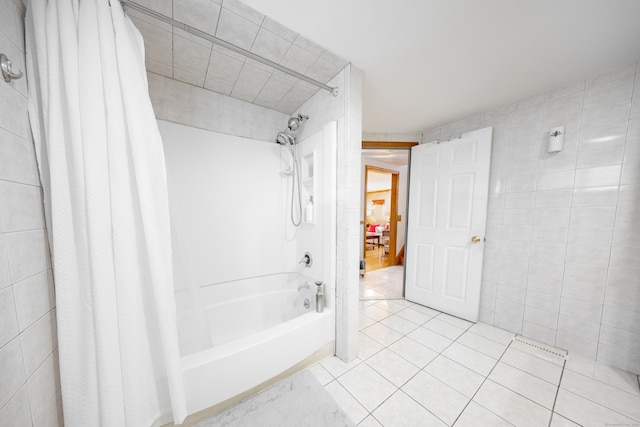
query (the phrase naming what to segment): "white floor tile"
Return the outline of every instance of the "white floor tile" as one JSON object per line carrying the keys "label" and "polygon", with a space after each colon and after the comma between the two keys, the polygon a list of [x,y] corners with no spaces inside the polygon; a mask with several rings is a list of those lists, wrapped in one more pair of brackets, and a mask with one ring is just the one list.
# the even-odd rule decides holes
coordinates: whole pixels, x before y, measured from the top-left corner
{"label": "white floor tile", "polygon": [[396,303],[402,305],[405,307],[410,307],[414,305],[416,305],[415,304],[405,299],[398,299],[393,301]]}
{"label": "white floor tile", "polygon": [[393,315],[382,320],[380,323],[394,330],[403,335],[405,335],[418,328],[420,326],[397,315]]}
{"label": "white floor tile", "polygon": [[444,423],[422,406],[401,391],[397,391],[377,409],[372,413],[381,423],[384,427],[412,427],[439,426],[446,427]]}
{"label": "white floor tile", "polygon": [[339,383],[366,408],[370,413],[398,389],[390,382],[372,368],[365,364],[361,364],[338,378]]}
{"label": "white floor tile", "polygon": [[442,320],[438,316],[430,320],[422,326],[442,335],[452,340],[455,340],[462,335],[465,331],[465,329],[460,328]]}
{"label": "white floor tile", "polygon": [[457,327],[466,330],[470,328],[474,323],[445,313],[441,313],[436,317],[440,320],[444,321],[453,325]]}
{"label": "white floor tile", "polygon": [[384,300],[374,303],[375,306],[391,313],[395,313],[402,310],[406,308],[404,305],[396,303],[394,300]]}
{"label": "white floor tile", "polygon": [[419,371],[419,368],[409,362],[400,356],[388,349],[384,349],[366,361],[366,363],[397,387],[401,387],[404,384]]}
{"label": "white floor tile", "polygon": [[359,303],[359,309],[362,309],[374,303],[374,301],[368,300],[360,300]]}
{"label": "white floor tile", "polygon": [[403,335],[388,327],[380,323],[375,324],[362,330],[362,334],[363,333],[383,345],[388,346],[395,342],[403,337]]}
{"label": "white floor tile", "polygon": [[442,352],[442,354],[464,366],[486,377],[497,362],[497,360],[475,350],[455,342]]}
{"label": "white floor tile", "polygon": [[419,368],[423,368],[439,354],[408,337],[404,337],[391,345],[389,349],[401,356]]}
{"label": "white floor tile", "polygon": [[437,333],[423,327],[421,327],[408,334],[407,336],[412,339],[425,346],[437,352],[441,352],[450,345],[453,341]]}
{"label": "white floor tile", "polygon": [[467,346],[498,360],[505,351],[507,347],[507,345],[496,342],[480,335],[478,335],[470,331],[468,331],[458,338],[457,342]]}
{"label": "white floor tile", "polygon": [[433,318],[433,317],[420,312],[409,307],[396,313],[396,315],[401,317],[414,323],[418,325],[421,325]]}
{"label": "white floor tile", "polygon": [[358,427],[383,427],[383,425],[378,422],[372,415],[370,415],[364,419],[359,425],[358,423]]}
{"label": "white floor tile", "polygon": [[479,388],[482,383],[485,379],[485,377],[463,366],[444,356],[440,355],[425,367],[424,371],[450,386],[467,397],[471,398]]}
{"label": "white floor tile", "polygon": [[440,314],[441,312],[428,307],[417,304],[415,304],[411,307],[411,309],[419,312],[423,314],[427,315],[431,317],[434,317]]}
{"label": "white floor tile", "polygon": [[504,363],[498,362],[488,378],[506,387],[515,392],[522,395],[551,410],[555,400],[557,390],[557,386]]}
{"label": "white floor tile", "polygon": [[376,323],[376,320],[375,320],[361,312],[359,315],[359,330],[361,330]]}
{"label": "white floor tile", "polygon": [[460,416],[454,425],[457,427],[509,427],[514,425],[501,418],[483,407],[472,401],[471,401]]}
{"label": "white floor tile", "polygon": [[597,403],[636,420],[640,421],[640,396],[625,392],[617,388],[610,386],[588,377],[574,372],[570,370],[565,370],[561,379],[560,387]]}
{"label": "white floor tile", "polygon": [[575,423],[556,413],[553,413],[552,418],[550,425],[550,427],[580,427],[580,425]]}
{"label": "white floor tile", "polygon": [[325,386],[325,390],[331,395],[340,407],[355,424],[357,424],[367,416],[369,412],[336,380],[335,380]]}
{"label": "white floor tile", "polygon": [[364,314],[369,317],[376,321],[379,321],[391,315],[391,313],[378,307],[374,305],[369,305],[369,306],[361,310],[360,313]]}
{"label": "white floor tile", "polygon": [[361,332],[359,333],[358,348],[358,358],[364,361],[365,360],[382,350],[384,346],[368,336]]}
{"label": "white floor tile", "polygon": [[551,416],[551,412],[534,402],[488,379],[482,386],[476,395],[473,400],[490,411],[502,418],[515,425],[526,427],[538,427],[548,425]]}
{"label": "white floor tile", "polygon": [[468,398],[451,387],[423,371],[421,371],[404,386],[401,389],[420,404],[447,424],[451,425],[461,412],[469,401]]}
{"label": "white floor tile", "polygon": [[637,421],[631,419],[610,409],[600,405],[592,401],[561,388],[555,403],[554,411],[566,418],[580,425],[587,427],[597,427],[617,425],[637,425]]}
{"label": "white floor tile", "polygon": [[[347,365],[334,356],[309,369],[341,405],[354,422],[365,427],[452,425],[457,427],[474,426],[504,426],[511,425],[560,427],[601,426],[608,424],[640,425],[640,390],[637,376],[603,364],[569,354],[562,350],[532,341],[527,344],[513,333],[482,323],[474,324],[402,299],[360,302],[359,358]],[[383,286],[391,275],[381,273],[368,275],[368,286]]]}
{"label": "white floor tile", "polygon": [[322,365],[318,363],[308,369],[321,384],[325,385],[334,380],[334,378]]}
{"label": "white floor tile", "polygon": [[589,360],[579,356],[569,354],[566,363],[565,368],[570,370],[595,379],[601,382],[617,388],[623,391],[634,394],[640,395],[640,387],[638,383],[637,375],[609,366],[597,361]]}
{"label": "white floor tile", "polygon": [[511,332],[483,323],[477,323],[468,330],[474,333],[502,344],[507,345],[510,343],[515,334]]}
{"label": "white floor tile", "polygon": [[556,385],[559,384],[562,371],[562,366],[544,360],[527,353],[522,352],[514,348],[509,348],[500,360],[503,362],[542,379]]}
{"label": "white floor tile", "polygon": [[355,360],[348,364],[343,361],[337,357],[331,357],[321,361],[321,365],[334,377],[336,378],[343,374],[349,370],[362,363],[362,359],[356,358]]}

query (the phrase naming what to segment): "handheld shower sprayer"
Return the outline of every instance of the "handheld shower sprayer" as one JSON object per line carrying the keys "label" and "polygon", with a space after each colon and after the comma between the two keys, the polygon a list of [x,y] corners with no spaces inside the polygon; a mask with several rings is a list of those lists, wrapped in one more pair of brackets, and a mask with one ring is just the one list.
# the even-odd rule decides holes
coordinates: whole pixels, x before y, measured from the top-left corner
{"label": "handheld shower sprayer", "polygon": [[292,133],[299,129],[301,123],[309,119],[309,116],[300,114],[296,117],[292,117],[288,119],[287,128],[286,130],[278,133],[276,138],[276,142],[284,146],[292,146],[296,144],[295,135]]}
{"label": "handheld shower sprayer", "polygon": [[286,131],[277,133],[276,142],[284,146],[290,145],[294,145],[296,143],[295,141],[295,137]]}
{"label": "handheld shower sprayer", "polygon": [[297,117],[288,118],[287,127],[284,131],[278,133],[276,137],[276,143],[288,148],[288,150],[291,154],[292,162],[290,169],[288,165],[283,173],[291,176],[291,203],[290,207],[291,221],[296,228],[302,223],[302,197],[300,183],[300,168],[298,163],[296,141],[295,133],[300,127],[301,123],[309,119],[309,116],[298,114]]}

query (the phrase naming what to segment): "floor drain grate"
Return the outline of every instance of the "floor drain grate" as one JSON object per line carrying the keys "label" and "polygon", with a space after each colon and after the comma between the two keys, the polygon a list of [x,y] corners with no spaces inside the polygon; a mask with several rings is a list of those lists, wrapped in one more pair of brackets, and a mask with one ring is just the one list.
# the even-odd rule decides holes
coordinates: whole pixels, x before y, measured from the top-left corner
{"label": "floor drain grate", "polygon": [[567,355],[566,351],[548,347],[541,344],[524,338],[520,336],[517,336],[512,339],[513,342],[517,342],[546,352],[555,356],[560,357],[564,359]]}

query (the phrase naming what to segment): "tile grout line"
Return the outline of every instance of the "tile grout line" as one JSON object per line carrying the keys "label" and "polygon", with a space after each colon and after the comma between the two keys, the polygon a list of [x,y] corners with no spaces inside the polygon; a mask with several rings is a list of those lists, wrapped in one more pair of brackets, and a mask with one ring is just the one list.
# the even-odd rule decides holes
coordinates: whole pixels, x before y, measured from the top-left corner
{"label": "tile grout line", "polygon": [[[377,343],[383,345],[383,348],[375,352],[366,359],[363,359],[361,364],[365,364],[375,372],[381,376],[387,381],[395,387],[396,387],[396,390],[389,396],[385,399],[377,406],[371,411],[370,411],[354,396],[351,393],[346,387],[339,382],[337,377],[334,377],[335,382],[336,381],[353,397],[355,401],[359,403],[368,413],[363,420],[362,420],[357,424],[359,424],[370,415],[372,417],[378,421],[372,413],[376,410],[392,397],[394,395],[399,391],[401,391],[401,387],[398,387],[381,373],[373,367],[365,362],[377,354],[378,354],[389,347],[390,346],[385,346],[374,339],[365,334],[365,336],[366,336],[373,340]],[[367,328],[381,322],[383,320],[396,314],[397,313],[390,313],[390,315],[384,318],[379,321],[377,321],[373,324],[368,326]],[[407,359],[391,350],[388,351],[390,351],[409,363],[414,366],[416,366],[416,365],[409,361]],[[422,368],[418,368],[418,371],[410,378],[403,384],[403,386],[413,378],[421,371],[422,371]],[[394,343],[398,341],[403,338],[407,337],[408,334],[403,334],[401,338],[395,341],[394,342]],[[352,370],[354,368],[352,368],[340,375],[341,376]],[[403,308],[403,310],[402,310],[397,311],[399,312],[410,308],[410,306]],[[417,402],[416,402],[426,410],[431,413],[427,408],[425,408]],[[375,303],[368,305],[371,306],[377,304]],[[418,328],[422,326],[423,325],[418,325],[417,324]],[[407,396],[411,398],[412,397],[407,394]],[[409,322],[414,323],[406,319]],[[359,332],[363,332],[360,329]],[[383,324],[383,326],[387,326],[385,325]]]}
{"label": "tile grout line", "polygon": [[[453,427],[459,419],[462,414],[473,400],[479,391],[489,378],[489,377],[504,355],[510,347],[513,341],[511,341],[505,348],[502,353],[500,357],[496,361],[496,362],[488,374],[487,374],[482,382],[464,407],[460,412],[452,424]],[[476,402],[474,402],[496,416],[510,424],[513,424],[498,415]]]}
{"label": "tile grout line", "polygon": [[[385,346],[381,349],[374,353],[366,359],[361,362],[365,364],[375,372],[381,376],[397,389],[386,398],[377,406],[373,410],[369,412],[367,416],[370,416],[377,420],[377,419],[373,414],[373,412],[382,406],[386,402],[394,395],[400,391],[403,393],[425,410],[444,423],[447,424],[447,423],[435,414],[425,407],[419,402],[415,400],[412,396],[402,390],[401,388],[414,378],[421,372],[424,372],[424,368],[437,358],[437,356],[430,361],[422,368],[418,367],[418,370],[418,371],[403,383],[402,386],[397,386],[392,382],[388,378],[366,362],[366,360],[370,359],[381,352],[386,349],[391,345],[399,341],[404,338],[410,339],[421,345],[423,345],[417,341],[413,340],[412,338],[408,337],[408,334],[402,334],[402,337],[395,341],[391,344],[389,346]],[[392,353],[396,355],[412,365],[417,367],[416,365],[399,354],[390,349],[389,349]],[[423,326],[431,320],[442,313],[440,311],[436,316],[432,317],[421,325],[417,325],[417,328],[408,333],[410,333],[414,331]],[[439,357],[442,353],[451,345],[456,341],[452,339],[452,342],[440,352],[436,353]],[[392,313],[388,316],[375,323],[379,323],[383,320],[392,316],[398,312]],[[399,312],[412,307],[410,306],[398,311]],[[431,351],[435,351],[429,347],[423,346]],[[393,329],[383,324],[385,326],[393,331],[398,332]],[[352,395],[357,402],[360,403],[356,397]],[[379,342],[365,334],[367,336],[375,341],[380,344]],[[405,320],[411,323],[415,323],[403,318]],[[427,371],[426,374],[430,375]],[[347,390],[346,387],[342,386]],[[439,381],[441,380],[435,378]],[[349,392],[350,396],[352,394]],[[436,333],[435,331],[432,332]]]}
{"label": "tile grout line", "polygon": [[[438,418],[440,418],[419,402],[415,400],[412,396],[406,393],[402,388],[404,386],[410,381],[418,375],[421,371],[426,373],[427,375],[431,375],[425,370],[438,356],[442,356],[448,358],[442,354],[455,342],[459,342],[457,340],[468,332],[481,337],[500,344],[500,343],[484,336],[479,334],[475,334],[474,332],[470,330],[473,324],[468,327],[455,339],[439,352],[437,352],[437,356],[432,359],[422,368],[418,367],[419,369],[416,373],[404,382],[401,386],[397,386],[392,382],[383,374],[373,367],[367,361],[385,349],[389,349],[392,353],[411,364],[411,365],[416,366],[415,364],[411,362],[403,356],[390,349],[389,346],[403,338],[408,338],[417,343],[421,345],[421,343],[407,336],[410,334],[410,333],[422,327],[441,314],[440,311],[437,315],[432,317],[421,325],[415,323],[407,319],[405,319],[400,316],[397,316],[404,320],[418,326],[411,331],[407,333],[402,333],[382,323],[382,325],[397,333],[401,333],[401,338],[388,345],[384,345],[371,337],[365,334],[363,334],[377,343],[383,345],[383,348],[375,352],[361,362],[364,363],[375,372],[394,386],[396,390],[371,411],[369,411],[365,419],[369,416],[376,420],[378,419],[372,414],[376,410],[386,402],[394,395],[399,391],[401,391],[415,402],[421,407]],[[489,378],[491,374],[495,369],[499,362],[501,362],[504,356],[513,343],[513,337],[511,341],[504,349],[489,373],[483,377],[485,377],[481,384],[467,403],[460,412],[456,418],[453,425],[457,422],[459,418],[473,400],[479,391]],[[554,411],[562,379],[566,365],[566,360],[564,360],[562,365],[562,369],[560,378],[557,386],[556,387],[556,393],[554,398],[554,402],[550,411],[550,415],[549,426],[551,422],[556,411]],[[549,410],[549,409],[528,397],[514,391],[509,388],[498,383],[498,384],[512,392],[520,396],[545,409]],[[411,307],[412,306],[407,306],[402,309],[396,312],[392,312],[386,311],[389,315],[380,320],[376,321],[375,322],[372,326],[376,323],[381,323],[385,319],[389,318]],[[554,385],[556,385],[538,376],[528,372],[521,369],[516,366],[513,367],[520,371],[528,374],[547,383]],[[495,415],[501,419],[505,419],[496,414],[481,405],[480,406],[484,409]],[[359,403],[360,403],[342,384],[338,381],[339,384],[348,391],[351,396]],[[477,351],[483,354],[485,354],[480,351],[473,348],[460,343],[462,345],[469,348],[469,349]],[[428,328],[425,328],[438,335],[442,335]],[[640,376],[637,376],[638,381],[640,386]],[[432,351],[434,350],[429,347],[425,347]],[[468,369],[465,365],[461,364],[461,366],[465,367]],[[441,381],[435,376],[436,380]],[[455,389],[456,392],[463,394]],[[446,338],[451,339],[443,335],[442,336]],[[333,378],[336,380],[339,378],[335,377]],[[489,357],[493,357],[494,356],[486,355]],[[512,366],[508,362],[507,365]],[[340,375],[344,375],[347,371]],[[453,360],[454,363],[459,363]],[[443,322],[445,320],[439,319]],[[362,333],[362,330],[358,331]],[[446,322],[450,325],[452,324]],[[536,355],[531,355],[534,357]],[[377,303],[373,303],[372,305]],[[377,307],[381,309],[383,308]],[[597,404],[597,402],[593,402]],[[527,354],[526,352],[523,353]]]}
{"label": "tile grout line", "polygon": [[[551,423],[553,419],[553,417],[556,412],[555,413],[555,408],[557,400],[559,393],[560,387],[566,366],[567,360],[566,362],[566,358],[563,363],[562,368],[555,395],[554,400],[551,411],[551,418],[550,418],[548,426],[551,427]],[[573,420],[569,420],[572,421],[573,423]]]}

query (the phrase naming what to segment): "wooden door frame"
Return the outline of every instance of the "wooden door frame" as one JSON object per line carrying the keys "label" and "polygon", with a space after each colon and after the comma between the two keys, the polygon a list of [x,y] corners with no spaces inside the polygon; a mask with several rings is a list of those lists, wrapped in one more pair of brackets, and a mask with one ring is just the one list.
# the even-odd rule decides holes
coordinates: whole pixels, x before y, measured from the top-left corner
{"label": "wooden door frame", "polygon": [[[397,265],[397,226],[398,206],[399,175],[398,171],[367,165],[365,165],[364,190],[364,199],[363,214],[361,224],[366,224],[366,197],[368,181],[368,172],[370,168],[385,172],[392,173],[392,187],[390,221],[390,230],[389,265]],[[409,154],[409,161],[407,170],[407,175],[410,171],[411,148],[420,144],[416,141],[401,142],[393,141],[362,141],[361,149],[380,149],[407,150]],[[363,235],[363,253],[366,257],[366,229]],[[408,181],[410,175],[406,176]]]}
{"label": "wooden door frame", "polygon": [[[367,205],[366,198],[368,183],[368,173],[371,171],[381,173],[387,173],[391,175],[391,186],[390,209],[390,217],[389,221],[390,225],[389,236],[389,266],[396,265],[397,263],[397,253],[396,249],[397,237],[398,196],[399,172],[394,170],[377,167],[369,165],[365,165],[364,201],[363,212],[364,214],[364,222],[366,226],[366,215]],[[364,233],[363,246],[364,253],[366,253],[366,229]]]}

